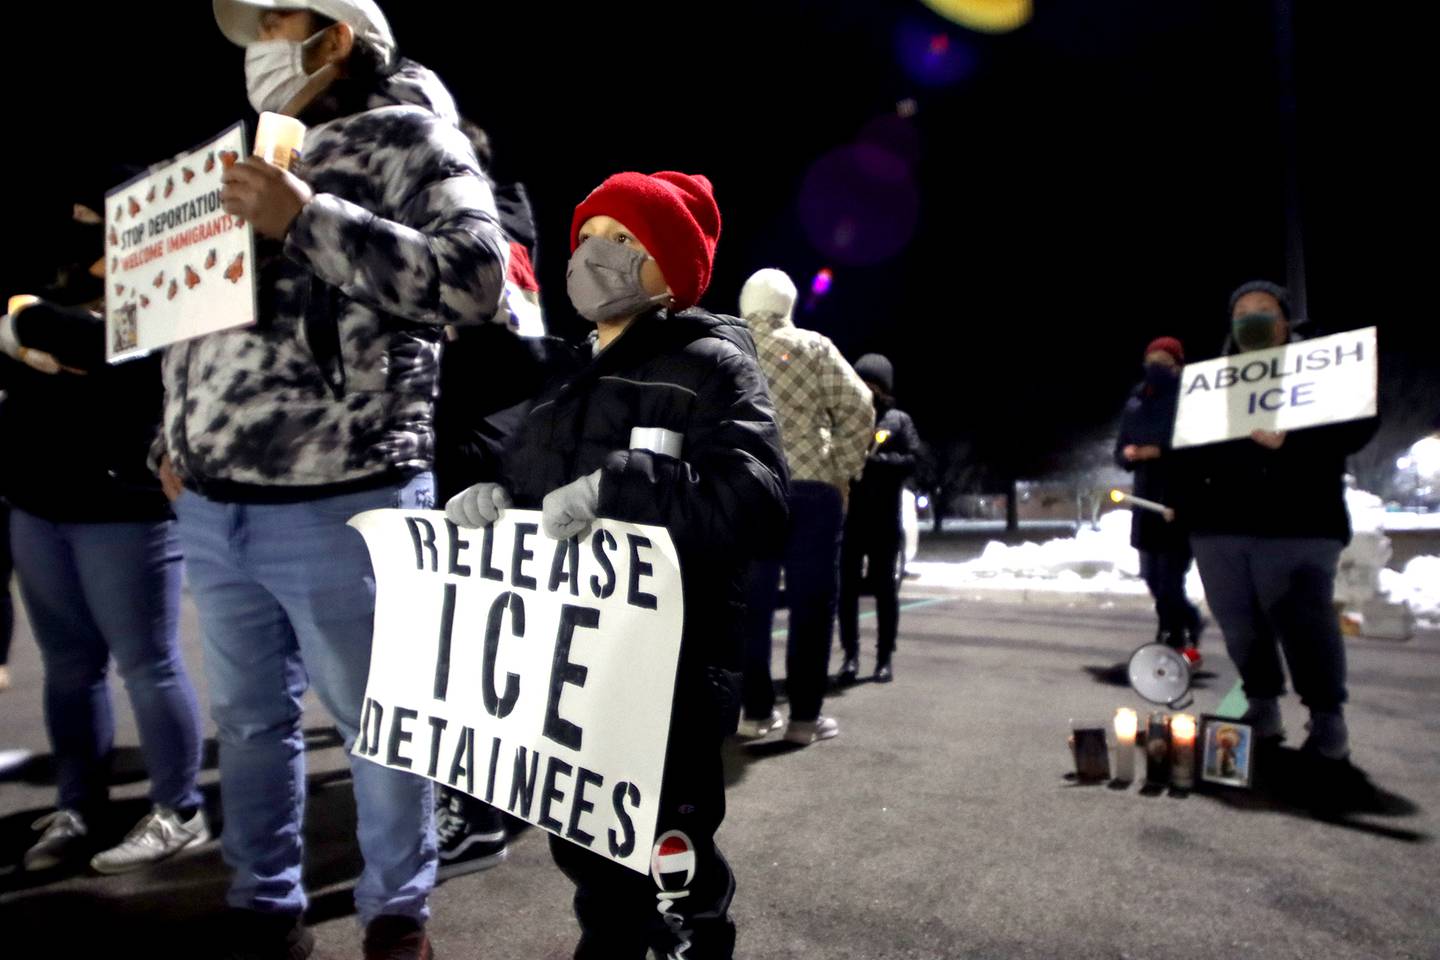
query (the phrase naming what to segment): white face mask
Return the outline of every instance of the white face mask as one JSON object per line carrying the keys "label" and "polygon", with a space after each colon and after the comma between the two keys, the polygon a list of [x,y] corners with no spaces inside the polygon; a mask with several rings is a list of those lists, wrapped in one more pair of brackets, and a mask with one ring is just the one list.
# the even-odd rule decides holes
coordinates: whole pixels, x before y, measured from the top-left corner
{"label": "white face mask", "polygon": [[281,39],[253,42],[246,47],[245,68],[248,94],[251,105],[258,112],[280,112],[300,91],[310,79],[303,66],[304,51],[306,46],[322,34],[323,29],[303,42]]}

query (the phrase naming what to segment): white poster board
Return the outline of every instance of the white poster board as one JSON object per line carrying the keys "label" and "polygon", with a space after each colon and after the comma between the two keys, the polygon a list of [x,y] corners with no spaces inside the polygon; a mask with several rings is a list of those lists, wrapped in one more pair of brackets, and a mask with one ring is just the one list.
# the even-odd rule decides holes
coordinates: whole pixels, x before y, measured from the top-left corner
{"label": "white poster board", "polygon": [[1254,430],[1286,431],[1371,417],[1377,414],[1378,374],[1376,327],[1372,327],[1185,366],[1182,370],[1179,401],[1172,444],[1174,448],[1199,446],[1250,436]]}
{"label": "white poster board", "polygon": [[439,511],[380,510],[363,513],[349,521],[365,537],[375,569],[377,594],[373,650],[360,734],[352,752],[380,765],[420,775],[483,800],[521,819],[645,874],[650,869],[684,613],[679,563],[665,529],[601,520],[585,538],[556,542],[540,533],[540,513],[508,509],[499,523],[480,531],[457,528]]}
{"label": "white poster board", "polygon": [[244,126],[238,123],[208,143],[107,192],[105,213],[106,241],[106,321],[107,359],[116,362],[197,336],[255,323],[256,311],[253,228],[225,212],[219,203],[223,170],[247,153]]}

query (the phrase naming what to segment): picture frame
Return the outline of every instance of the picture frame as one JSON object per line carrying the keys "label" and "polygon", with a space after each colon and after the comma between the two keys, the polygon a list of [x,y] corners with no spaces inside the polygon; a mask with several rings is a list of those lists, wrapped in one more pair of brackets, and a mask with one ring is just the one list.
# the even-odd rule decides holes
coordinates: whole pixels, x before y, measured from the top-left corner
{"label": "picture frame", "polygon": [[1198,781],[1202,786],[1249,789],[1253,781],[1254,730],[1251,726],[1236,719],[1207,714],[1201,716],[1197,757]]}

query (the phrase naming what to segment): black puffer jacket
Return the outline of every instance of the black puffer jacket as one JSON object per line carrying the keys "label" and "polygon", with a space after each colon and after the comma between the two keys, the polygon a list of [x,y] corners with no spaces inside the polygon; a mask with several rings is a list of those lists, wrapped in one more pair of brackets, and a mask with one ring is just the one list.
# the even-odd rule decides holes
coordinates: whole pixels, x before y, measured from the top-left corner
{"label": "black puffer jacket", "polygon": [[0,387],[7,395],[0,411],[0,494],[15,507],[56,523],[151,522],[170,518],[169,506],[145,460],[160,421],[162,394],[158,356],[135,360],[112,367],[104,363],[104,322],[81,308],[58,307],[43,302],[27,308],[15,318],[16,337],[22,345],[53,354],[62,364],[89,371],[87,375],[41,373],[0,354]]}
{"label": "black puffer jacket", "polygon": [[853,529],[858,527],[879,535],[899,535],[901,531],[901,490],[916,468],[921,442],[913,421],[908,414],[889,403],[877,400],[875,441],[868,455],[861,477],[851,483],[848,524]]}
{"label": "black puffer jacket", "polygon": [[[1115,461],[1121,468],[1134,473],[1133,490],[1136,496],[1172,507],[1175,496],[1174,474],[1176,463],[1171,447],[1178,397],[1178,377],[1167,381],[1147,381],[1137,385],[1125,406],[1115,446]],[[1172,522],[1151,511],[1135,509],[1132,520],[1131,545],[1140,550],[1155,552],[1168,552],[1187,549],[1188,533],[1181,517]],[[1123,449],[1128,445],[1160,447],[1163,454],[1158,459],[1132,462],[1124,458]]]}
{"label": "black puffer jacket", "polygon": [[1344,495],[1344,478],[1347,457],[1367,444],[1379,427],[1378,417],[1364,420],[1290,431],[1279,450],[1271,450],[1248,438],[1179,451],[1175,463],[1178,494],[1176,508],[1193,535],[1222,534],[1274,538],[1286,537],[1335,539],[1347,544],[1351,537],[1351,526]]}
{"label": "black puffer jacket", "polygon": [[[532,407],[503,463],[504,482],[518,507],[539,508],[546,493],[600,469],[599,514],[605,518],[666,527],[676,545],[684,575],[685,623],[679,671],[681,688],[711,665],[735,671],[740,661],[739,616],[742,606],[741,576],[749,559],[785,537],[788,475],[772,404],[748,334],[738,322],[692,309],[678,314],[657,312],[639,318],[577,375],[546,391]],[[630,432],[635,427],[667,429],[683,437],[679,459],[630,448]]]}

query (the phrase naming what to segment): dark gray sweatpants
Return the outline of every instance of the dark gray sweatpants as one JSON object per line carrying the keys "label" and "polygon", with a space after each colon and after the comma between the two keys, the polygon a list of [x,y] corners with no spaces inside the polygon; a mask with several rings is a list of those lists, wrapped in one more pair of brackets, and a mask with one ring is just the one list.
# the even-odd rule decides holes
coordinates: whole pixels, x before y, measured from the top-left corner
{"label": "dark gray sweatpants", "polygon": [[1211,611],[1223,632],[1227,649],[1241,676],[1248,699],[1279,697],[1284,691],[1284,676],[1279,655],[1282,648],[1295,691],[1310,710],[1320,712],[1337,711],[1347,698],[1345,650],[1333,601],[1335,576],[1342,545],[1339,540],[1320,538],[1268,538],[1222,535],[1194,535],[1192,545]]}

